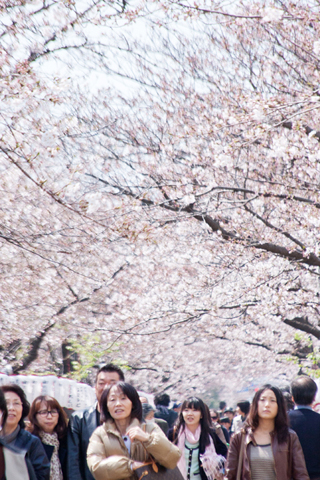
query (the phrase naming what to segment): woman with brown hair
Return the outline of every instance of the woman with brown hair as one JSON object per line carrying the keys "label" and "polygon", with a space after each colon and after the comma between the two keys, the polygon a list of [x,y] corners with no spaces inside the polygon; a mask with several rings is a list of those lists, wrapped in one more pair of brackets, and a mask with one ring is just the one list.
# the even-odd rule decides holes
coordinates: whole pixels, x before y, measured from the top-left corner
{"label": "woman with brown hair", "polygon": [[63,409],[59,403],[55,398],[48,396],[38,396],[32,403],[29,415],[30,426],[28,428],[35,436],[39,437],[43,445],[45,451],[50,462],[50,480],[67,480],[67,474],[67,417]]}
{"label": "woman with brown hair", "polygon": [[288,422],[284,398],[282,392],[276,387],[268,384],[259,389],[254,396],[247,420],[240,432],[235,434],[232,438],[228,453],[226,471],[226,479],[232,480],[309,480],[302,449],[296,433],[288,428]]}

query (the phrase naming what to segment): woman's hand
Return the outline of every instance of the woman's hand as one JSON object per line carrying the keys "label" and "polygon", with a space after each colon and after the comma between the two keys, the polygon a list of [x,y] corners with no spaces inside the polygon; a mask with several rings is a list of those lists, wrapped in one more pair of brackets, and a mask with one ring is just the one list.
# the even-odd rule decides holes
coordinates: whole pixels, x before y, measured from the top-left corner
{"label": "woman's hand", "polygon": [[136,440],[138,440],[142,442],[149,440],[150,436],[148,433],[143,431],[140,427],[136,426],[129,429],[126,433],[129,437],[131,441]]}

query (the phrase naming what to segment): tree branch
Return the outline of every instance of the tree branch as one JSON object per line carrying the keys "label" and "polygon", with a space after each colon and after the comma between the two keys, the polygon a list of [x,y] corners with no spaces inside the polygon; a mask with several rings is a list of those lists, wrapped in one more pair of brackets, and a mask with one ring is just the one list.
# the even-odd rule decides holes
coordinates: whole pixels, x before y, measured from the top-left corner
{"label": "tree branch", "polygon": [[278,255],[289,260],[297,261],[312,266],[320,267],[320,258],[312,253],[306,255],[305,252],[296,250],[289,250],[288,248],[275,244],[262,242],[259,240],[253,240],[250,238],[242,237],[233,232],[225,230],[221,225],[219,221],[206,214],[194,210],[194,204],[183,206],[177,204],[177,201],[169,200],[159,203],[155,202],[155,201],[143,198],[129,190],[118,185],[112,185],[111,183],[92,174],[86,174],[86,175],[95,179],[114,189],[118,190],[117,197],[121,194],[135,199],[141,202],[142,205],[150,206],[161,208],[178,213],[185,212],[191,215],[197,220],[201,222],[205,222],[210,228],[212,232],[220,233],[222,238],[227,241],[234,241],[250,248],[254,248]]}
{"label": "tree branch", "polygon": [[27,354],[23,357],[22,362],[13,366],[13,373],[17,374],[19,372],[26,369],[33,361],[37,359],[39,349],[43,340],[48,332],[54,327],[56,322],[51,322],[48,324],[31,339],[28,350]]}
{"label": "tree branch", "polygon": [[288,325],[294,328],[313,335],[314,336],[318,339],[320,339],[320,329],[319,329],[313,325],[308,321],[308,317],[296,317],[292,319],[283,319],[283,322]]}

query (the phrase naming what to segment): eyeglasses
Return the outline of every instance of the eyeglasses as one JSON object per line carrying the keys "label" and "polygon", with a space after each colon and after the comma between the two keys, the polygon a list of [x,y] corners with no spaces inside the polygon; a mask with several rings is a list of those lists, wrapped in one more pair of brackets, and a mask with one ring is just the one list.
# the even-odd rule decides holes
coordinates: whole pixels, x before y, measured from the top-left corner
{"label": "eyeglasses", "polygon": [[40,415],[42,417],[48,417],[49,415],[54,416],[60,415],[57,409],[53,409],[51,410],[41,410],[37,412],[37,415]]}
{"label": "eyeglasses", "polygon": [[16,402],[10,403],[12,402],[6,402],[6,404],[8,408],[13,407],[11,408],[17,409],[21,407],[22,405],[22,403],[20,402]]}
{"label": "eyeglasses", "polygon": [[218,417],[216,416],[212,416],[211,419],[214,420],[218,420]]}

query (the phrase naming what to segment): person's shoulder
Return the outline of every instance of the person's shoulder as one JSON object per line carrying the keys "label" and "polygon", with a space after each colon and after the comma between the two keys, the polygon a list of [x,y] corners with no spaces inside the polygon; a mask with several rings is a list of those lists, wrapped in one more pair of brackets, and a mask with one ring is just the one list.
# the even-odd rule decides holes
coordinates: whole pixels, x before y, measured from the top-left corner
{"label": "person's shoulder", "polygon": [[18,434],[18,443],[22,448],[26,448],[29,449],[29,448],[41,445],[41,441],[40,438],[34,435],[28,431],[24,429],[21,429]]}
{"label": "person's shoulder", "polygon": [[109,432],[110,430],[106,425],[106,423],[104,423],[104,424],[97,427],[94,431],[92,435],[92,436],[94,435],[99,437],[107,434],[108,430]]}
{"label": "person's shoulder", "polygon": [[300,408],[298,409],[290,410],[288,413],[289,418],[301,417],[310,418],[314,419],[316,422],[316,420],[320,420],[320,414],[309,408]]}
{"label": "person's shoulder", "polygon": [[155,422],[152,422],[148,423],[142,423],[140,427],[148,433],[157,432],[159,432],[163,433],[163,431],[159,425]]}
{"label": "person's shoulder", "polygon": [[250,442],[251,435],[252,433],[251,429],[241,429],[241,430],[237,432],[232,434],[231,441],[232,443],[236,444],[240,444],[243,438],[245,438],[245,442],[247,443]]}
{"label": "person's shoulder", "polygon": [[292,439],[298,439],[298,435],[295,430],[294,430],[290,428],[288,429],[289,435],[291,438]]}
{"label": "person's shoulder", "polygon": [[112,420],[108,420],[94,430],[94,434],[95,434],[98,436],[105,435],[109,433],[119,435],[118,429],[117,428],[115,424]]}
{"label": "person's shoulder", "polygon": [[74,411],[71,415],[71,417],[72,419],[77,418],[82,419],[80,418],[84,418],[92,414],[93,413],[95,413],[96,409],[97,403],[95,403],[92,405],[84,409]]}
{"label": "person's shoulder", "polygon": [[17,437],[21,440],[26,441],[32,441],[37,438],[36,436],[32,434],[28,431],[23,428],[24,429],[20,429],[20,430]]}
{"label": "person's shoulder", "polygon": [[216,434],[217,429],[215,425],[214,426],[210,426],[209,431],[210,435],[213,436],[217,436],[217,432]]}

